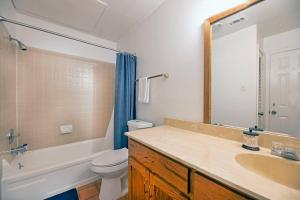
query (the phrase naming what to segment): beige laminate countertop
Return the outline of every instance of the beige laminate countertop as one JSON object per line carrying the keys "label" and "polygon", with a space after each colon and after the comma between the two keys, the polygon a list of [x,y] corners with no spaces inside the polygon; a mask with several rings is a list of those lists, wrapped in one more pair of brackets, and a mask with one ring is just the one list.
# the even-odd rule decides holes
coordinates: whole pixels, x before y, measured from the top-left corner
{"label": "beige laminate countertop", "polygon": [[[126,133],[128,137],[145,145],[187,166],[221,182],[227,185],[253,197],[259,199],[290,200],[300,200],[300,191],[288,187],[275,182],[262,176],[256,174],[246,169],[237,163],[235,159],[236,155],[241,153],[253,153],[251,152],[242,148],[240,143],[234,141],[211,136],[168,126],[161,126],[153,128],[135,131]],[[269,149],[260,148],[262,149],[258,152],[252,152],[257,154],[272,156]]]}

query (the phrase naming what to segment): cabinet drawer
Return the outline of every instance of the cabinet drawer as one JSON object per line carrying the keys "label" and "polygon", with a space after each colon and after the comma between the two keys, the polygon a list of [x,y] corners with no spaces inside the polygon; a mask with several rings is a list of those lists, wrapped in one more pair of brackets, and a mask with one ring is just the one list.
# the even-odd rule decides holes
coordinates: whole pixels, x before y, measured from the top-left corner
{"label": "cabinet drawer", "polygon": [[129,142],[129,156],[133,157],[140,162],[150,170],[162,178],[167,182],[172,185],[180,191],[187,194],[189,192],[188,183],[189,169],[186,167],[148,148],[143,145],[136,142],[130,139]]}
{"label": "cabinet drawer", "polygon": [[210,179],[204,176],[197,173],[193,173],[193,186],[194,200],[248,200],[251,198],[248,198],[230,189],[225,186],[221,185]]}
{"label": "cabinet drawer", "polygon": [[169,184],[167,183],[157,176],[151,173],[150,176],[150,190],[149,192],[150,200],[187,200],[190,198],[184,193],[180,192]]}

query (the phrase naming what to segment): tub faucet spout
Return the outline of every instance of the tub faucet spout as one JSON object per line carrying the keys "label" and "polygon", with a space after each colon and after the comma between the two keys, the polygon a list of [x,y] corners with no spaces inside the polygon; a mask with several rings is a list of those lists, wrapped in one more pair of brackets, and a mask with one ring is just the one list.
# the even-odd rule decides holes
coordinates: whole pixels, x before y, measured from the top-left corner
{"label": "tub faucet spout", "polygon": [[28,151],[28,145],[26,144],[24,144],[20,146],[15,148],[11,149],[11,154],[14,155],[18,155],[19,153],[23,154],[24,152]]}

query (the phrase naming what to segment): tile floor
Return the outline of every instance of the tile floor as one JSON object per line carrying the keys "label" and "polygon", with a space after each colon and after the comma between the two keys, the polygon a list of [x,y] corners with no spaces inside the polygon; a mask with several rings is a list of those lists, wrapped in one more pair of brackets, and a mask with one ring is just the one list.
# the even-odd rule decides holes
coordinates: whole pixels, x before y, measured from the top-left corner
{"label": "tile floor", "polygon": [[[99,200],[99,195],[101,183],[100,181],[96,181],[96,182],[91,183],[87,185],[77,188],[77,190],[79,197],[80,200]],[[119,200],[128,200],[128,196],[127,195],[125,196],[120,198]]]}

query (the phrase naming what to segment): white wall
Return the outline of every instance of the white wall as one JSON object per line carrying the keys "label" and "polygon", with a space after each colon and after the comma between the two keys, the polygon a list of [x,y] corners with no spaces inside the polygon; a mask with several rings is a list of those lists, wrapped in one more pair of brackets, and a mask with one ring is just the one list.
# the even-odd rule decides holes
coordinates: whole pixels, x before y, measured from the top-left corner
{"label": "white wall", "polygon": [[170,117],[195,121],[202,121],[203,117],[203,23],[205,19],[219,12],[234,6],[244,1],[236,0],[231,1],[225,0],[167,0],[153,15],[144,21],[136,28],[132,30],[121,39],[118,43],[118,47],[125,50],[137,53],[138,59],[138,77],[144,76],[148,76],[166,72],[170,74],[170,78],[166,80],[160,79],[154,79],[151,83],[151,95],[150,104],[138,104],[137,111],[137,117],[142,119],[161,124],[165,117]]}
{"label": "white wall", "polygon": [[[13,35],[18,39],[28,46],[66,54],[89,58],[108,62],[115,63],[115,52],[110,51],[78,42],[67,39],[38,31],[19,26],[10,26],[9,24],[5,23],[9,31],[14,30],[11,28],[15,27],[15,34],[11,33]],[[105,46],[110,47],[115,49],[117,45],[115,42],[110,41],[106,40],[72,29],[52,23],[47,22],[42,20],[18,13],[16,12],[11,3],[10,0],[1,0],[1,4],[0,15],[5,16],[3,17],[14,19],[21,22],[40,27],[71,36],[85,40],[101,44]]]}
{"label": "white wall", "polygon": [[268,54],[292,48],[299,48],[300,46],[300,28],[299,28],[286,32],[270,36],[263,39],[264,45],[264,49],[265,53],[269,53]]}
{"label": "white wall", "polygon": [[220,38],[213,40],[212,55],[212,122],[241,127],[251,127],[256,124],[257,114],[257,76],[258,70],[257,59],[257,26],[253,25],[236,32],[232,33]]}

